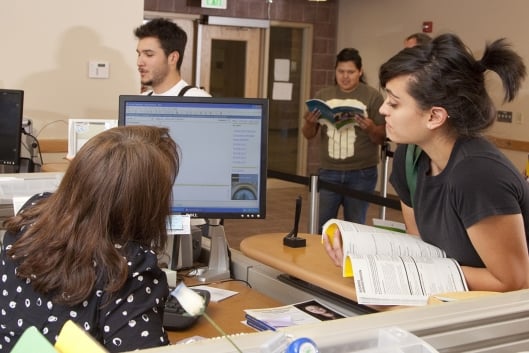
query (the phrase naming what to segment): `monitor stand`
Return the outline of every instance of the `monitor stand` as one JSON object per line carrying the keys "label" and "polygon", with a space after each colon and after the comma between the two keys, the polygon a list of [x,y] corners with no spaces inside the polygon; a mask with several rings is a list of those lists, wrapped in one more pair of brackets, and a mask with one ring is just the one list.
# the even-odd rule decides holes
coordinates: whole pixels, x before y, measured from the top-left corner
{"label": "monitor stand", "polygon": [[220,219],[210,219],[208,222],[208,234],[211,240],[210,254],[208,268],[202,275],[198,276],[198,280],[205,283],[228,279],[230,278],[228,248],[223,225],[220,224]]}

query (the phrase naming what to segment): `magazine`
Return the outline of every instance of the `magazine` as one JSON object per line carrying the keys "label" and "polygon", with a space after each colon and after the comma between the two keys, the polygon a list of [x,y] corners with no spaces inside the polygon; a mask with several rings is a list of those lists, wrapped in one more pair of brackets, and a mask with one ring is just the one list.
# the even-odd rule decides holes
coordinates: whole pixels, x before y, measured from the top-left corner
{"label": "magazine", "polygon": [[246,321],[248,325],[260,331],[269,330],[275,330],[282,327],[286,327],[296,325],[300,325],[342,318],[346,317],[345,316],[326,306],[315,300],[310,300],[299,303],[278,307],[259,309],[246,309],[245,312]]}
{"label": "magazine", "polygon": [[355,116],[365,116],[365,110],[361,107],[362,105],[359,101],[351,99],[342,100],[334,99],[326,102],[319,99],[310,99],[305,102],[309,111],[319,110],[321,114],[319,120],[320,124],[328,124],[334,126],[337,130],[349,127],[354,127],[356,123]]}
{"label": "magazine", "polygon": [[328,234],[331,240],[337,227],[342,235],[343,256],[342,273],[344,277],[354,277],[354,282],[358,303],[370,305],[426,305],[430,295],[449,292],[458,292],[469,291],[460,266],[454,259],[447,258],[445,253],[442,249],[422,241],[420,237],[386,229],[334,219],[327,221],[323,228],[323,234]]}

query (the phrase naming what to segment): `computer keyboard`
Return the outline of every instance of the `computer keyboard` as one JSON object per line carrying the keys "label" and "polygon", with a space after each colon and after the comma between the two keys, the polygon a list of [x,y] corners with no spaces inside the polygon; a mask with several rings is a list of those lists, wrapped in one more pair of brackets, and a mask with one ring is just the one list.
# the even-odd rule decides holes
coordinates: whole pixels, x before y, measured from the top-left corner
{"label": "computer keyboard", "polygon": [[[170,295],[166,301],[163,319],[163,324],[166,329],[171,330],[179,331],[187,329],[196,323],[200,316],[192,316],[188,315],[178,301],[174,296]],[[190,288],[196,292],[204,298],[206,303],[206,308],[209,303],[210,299],[210,294],[208,290],[194,289]]]}

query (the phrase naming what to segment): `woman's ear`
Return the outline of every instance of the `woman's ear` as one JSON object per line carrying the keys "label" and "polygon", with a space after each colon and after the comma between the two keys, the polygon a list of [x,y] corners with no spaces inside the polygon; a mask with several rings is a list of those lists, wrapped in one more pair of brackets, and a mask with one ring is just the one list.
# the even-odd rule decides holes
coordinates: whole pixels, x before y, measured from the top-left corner
{"label": "woman's ear", "polygon": [[430,117],[428,121],[427,126],[429,129],[434,129],[439,127],[443,125],[449,117],[450,117],[445,109],[441,107],[432,107],[430,111]]}

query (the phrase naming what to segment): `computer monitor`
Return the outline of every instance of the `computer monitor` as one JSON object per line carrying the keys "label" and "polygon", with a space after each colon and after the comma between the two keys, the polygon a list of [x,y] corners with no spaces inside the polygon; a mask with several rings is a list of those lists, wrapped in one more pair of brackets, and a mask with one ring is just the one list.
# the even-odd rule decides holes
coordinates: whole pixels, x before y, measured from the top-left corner
{"label": "computer monitor", "polygon": [[268,103],[267,99],[158,96],[123,95],[119,101],[119,125],[155,125],[169,128],[170,135],[180,147],[182,156],[179,173],[173,188],[171,213],[189,215],[196,218],[231,219],[264,219],[266,214],[267,141],[268,131]]}
{"label": "computer monitor", "polygon": [[14,166],[17,171],[20,163],[20,152],[22,127],[23,113],[23,105],[24,91],[20,90],[0,89],[0,165]]}
{"label": "computer monitor", "polygon": [[68,120],[68,149],[67,158],[72,159],[82,146],[91,138],[101,132],[116,126],[118,125],[117,119],[91,119],[76,118]]}
{"label": "computer monitor", "polygon": [[[208,234],[211,240],[208,270],[197,278],[201,281],[206,282],[226,279],[230,277],[227,243],[223,228],[218,219],[264,219],[266,214],[267,145],[268,129],[268,103],[267,99],[195,97],[123,95],[119,100],[119,125],[154,125],[168,128],[171,136],[180,147],[182,155],[179,173],[173,188],[171,211],[172,215],[188,215],[195,218],[209,218]],[[171,269],[177,269],[179,252],[191,253],[191,246],[184,250],[182,244],[191,244],[189,237],[185,238],[174,236],[171,254]]]}

